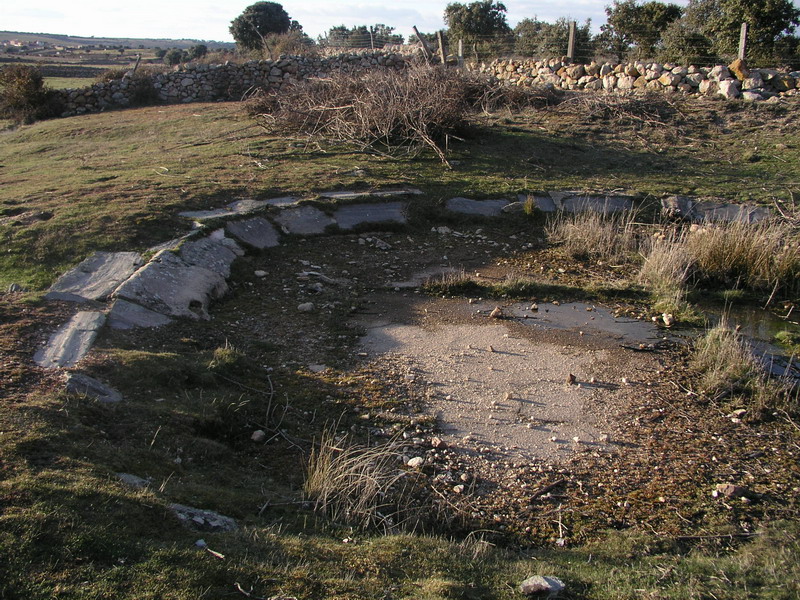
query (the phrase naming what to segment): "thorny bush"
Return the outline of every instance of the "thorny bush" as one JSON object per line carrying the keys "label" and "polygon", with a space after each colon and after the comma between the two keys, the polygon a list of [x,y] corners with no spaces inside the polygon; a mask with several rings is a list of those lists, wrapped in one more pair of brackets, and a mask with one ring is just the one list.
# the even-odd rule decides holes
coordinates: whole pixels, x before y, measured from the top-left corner
{"label": "thorny bush", "polygon": [[469,116],[478,111],[489,111],[504,106],[540,105],[547,102],[552,93],[531,90],[527,94],[504,92],[488,79],[461,71],[424,65],[415,65],[401,71],[376,71],[360,74],[337,72],[325,78],[308,80],[285,87],[281,92],[261,92],[249,101],[248,110],[269,133],[299,134],[312,143],[328,142],[353,144],[361,150],[394,156],[415,155],[425,148],[431,148],[446,165],[449,141],[467,128]]}

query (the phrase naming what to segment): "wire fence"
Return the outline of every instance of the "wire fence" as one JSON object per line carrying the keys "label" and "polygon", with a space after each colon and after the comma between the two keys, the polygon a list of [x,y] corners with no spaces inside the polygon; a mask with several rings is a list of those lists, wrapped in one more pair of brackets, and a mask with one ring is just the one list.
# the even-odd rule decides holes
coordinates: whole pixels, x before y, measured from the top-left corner
{"label": "wire fence", "polygon": [[[591,35],[586,26],[577,26],[573,50],[570,53],[568,29],[553,31],[553,27],[541,34],[519,34],[475,36],[462,40],[464,57],[467,61],[486,62],[496,58],[519,58],[542,59],[563,57],[571,54],[574,62],[625,62],[629,61],[658,62],[670,62],[688,65],[705,66],[732,62],[738,55],[738,48],[733,43],[731,50],[715,53],[712,41],[697,35],[686,35],[678,39],[656,40],[650,45],[627,43],[603,34]],[[787,67],[800,70],[800,39],[790,36],[769,45],[751,45],[745,49],[745,58],[749,65],[757,67]],[[458,40],[444,33],[445,53],[453,56],[457,55]],[[648,33],[652,38],[652,32],[645,30],[639,31],[632,30],[632,39],[647,39]]]}

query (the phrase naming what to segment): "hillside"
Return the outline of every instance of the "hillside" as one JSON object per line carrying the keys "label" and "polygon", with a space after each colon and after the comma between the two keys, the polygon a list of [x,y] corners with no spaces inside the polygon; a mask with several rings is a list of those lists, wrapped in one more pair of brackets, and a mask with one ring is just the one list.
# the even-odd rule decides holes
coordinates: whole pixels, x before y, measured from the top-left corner
{"label": "hillside", "polygon": [[174,48],[185,49],[199,43],[221,48],[234,48],[236,44],[229,42],[222,42],[202,40],[186,39],[121,38],[85,37],[44,33],[33,33],[9,31],[0,31],[0,42],[14,40],[27,43],[40,42],[46,44],[70,47],[89,45],[120,46],[134,48]]}

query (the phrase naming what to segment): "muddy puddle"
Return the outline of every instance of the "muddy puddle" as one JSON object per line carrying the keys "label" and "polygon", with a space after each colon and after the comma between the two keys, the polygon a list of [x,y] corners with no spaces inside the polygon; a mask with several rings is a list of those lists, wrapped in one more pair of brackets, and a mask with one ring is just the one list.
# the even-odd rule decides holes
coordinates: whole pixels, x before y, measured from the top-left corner
{"label": "muddy puddle", "polygon": [[[636,394],[646,375],[660,368],[657,353],[631,352],[625,345],[645,345],[652,347],[663,339],[660,331],[650,323],[617,318],[606,308],[587,304],[514,304],[501,307],[502,315],[491,316],[495,303],[407,297],[376,300],[382,312],[363,316],[359,324],[366,332],[361,347],[373,359],[385,361],[423,389],[427,411],[436,418],[443,438],[449,445],[480,454],[494,454],[559,463],[575,452],[601,450],[610,442],[606,421],[608,403],[620,402]],[[393,302],[403,306],[393,311]]]}

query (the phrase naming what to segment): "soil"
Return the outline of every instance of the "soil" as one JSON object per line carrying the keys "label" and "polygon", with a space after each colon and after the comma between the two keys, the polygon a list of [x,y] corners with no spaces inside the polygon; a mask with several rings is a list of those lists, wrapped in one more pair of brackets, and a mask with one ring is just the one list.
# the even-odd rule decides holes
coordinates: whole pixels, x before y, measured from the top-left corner
{"label": "soil", "polygon": [[[525,275],[551,282],[583,282],[609,279],[608,266],[572,261],[552,250],[541,250],[536,234],[509,237],[506,230],[466,224],[459,240],[432,232],[375,232],[298,240],[236,263],[231,295],[213,307],[210,323],[183,323],[153,331],[111,333],[100,339],[89,367],[114,378],[109,351],[116,347],[190,352],[227,345],[243,350],[254,365],[268,369],[279,395],[294,393],[286,382],[298,376],[346,413],[340,422],[360,440],[380,444],[400,434],[406,458],[424,457],[423,473],[438,509],[450,512],[458,528],[527,544],[549,542],[566,545],[594,538],[609,528],[636,528],[673,537],[748,533],[765,520],[797,517],[800,476],[797,425],[779,415],[732,417],[735,407],[694,394],[684,343],[667,339],[646,320],[633,322],[629,314],[647,317],[646,307],[626,304],[604,307],[529,297],[523,305],[472,298],[435,298],[397,283],[420,280],[419,273],[479,271],[481,277],[494,280]],[[278,478],[322,424],[315,405],[297,399],[270,451],[254,459]],[[15,336],[7,331],[4,364],[9,365],[30,354],[68,304],[55,303],[36,308],[31,319],[18,319]],[[717,483],[746,487],[745,497],[713,496]],[[296,308],[309,301],[315,306],[310,313]],[[497,305],[502,314],[489,316]]]}

